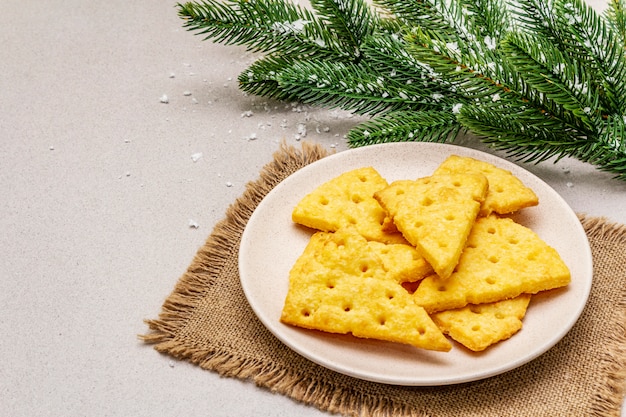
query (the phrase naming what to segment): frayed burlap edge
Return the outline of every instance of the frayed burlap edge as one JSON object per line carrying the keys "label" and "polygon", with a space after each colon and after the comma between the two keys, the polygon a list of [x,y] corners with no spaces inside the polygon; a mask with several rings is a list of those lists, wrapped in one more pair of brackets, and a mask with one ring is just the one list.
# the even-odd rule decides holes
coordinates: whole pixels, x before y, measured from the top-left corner
{"label": "frayed burlap edge", "polygon": [[[191,264],[164,303],[158,319],[145,321],[151,332],[140,337],[145,343],[154,344],[157,351],[191,363],[226,377],[233,377],[252,381],[257,385],[325,411],[346,416],[373,417],[390,417],[399,415],[409,417],[431,417],[426,412],[377,396],[370,395],[345,387],[338,387],[330,381],[321,381],[304,376],[293,370],[288,370],[265,362],[242,358],[225,351],[210,350],[196,346],[189,346],[186,341],[177,339],[177,333],[193,313],[194,309],[223,267],[225,258],[237,249],[243,229],[258,204],[278,183],[297,170],[330,154],[318,144],[302,143],[302,151],[283,143],[274,156],[274,160],[263,168],[258,179],[248,184],[244,193],[227,211],[225,218],[217,224],[203,247],[198,251]],[[615,416],[615,410],[619,410],[626,388],[626,288],[618,288],[623,294],[615,312],[624,319],[617,322],[605,356],[602,361],[607,380],[597,386],[597,397],[591,417],[604,417]],[[579,215],[580,219],[589,237],[602,236],[606,241],[626,242],[626,226],[612,224],[604,219]]]}
{"label": "frayed burlap edge", "polygon": [[[615,415],[616,410],[619,410],[626,394],[626,287],[617,285],[616,290],[620,292],[615,310],[616,320],[613,321],[615,327],[609,331],[610,336],[606,343],[606,352],[601,359],[601,364],[606,380],[596,385],[596,400],[593,407],[594,416],[601,417]],[[600,217],[589,217],[580,213],[579,218],[587,235],[591,239],[601,236],[604,241],[610,243],[626,244],[626,225],[617,224]]]}

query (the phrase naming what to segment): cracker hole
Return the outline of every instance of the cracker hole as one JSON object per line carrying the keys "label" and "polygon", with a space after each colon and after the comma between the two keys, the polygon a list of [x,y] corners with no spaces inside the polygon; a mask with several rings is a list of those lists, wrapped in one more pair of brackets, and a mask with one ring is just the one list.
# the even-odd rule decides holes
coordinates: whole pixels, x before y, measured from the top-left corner
{"label": "cracker hole", "polygon": [[527,260],[530,261],[535,261],[537,259],[537,255],[533,253],[527,256]]}
{"label": "cracker hole", "polygon": [[351,199],[353,203],[358,204],[363,201],[363,198],[359,195],[356,194],[352,195]]}
{"label": "cracker hole", "polygon": [[454,181],[453,184],[453,186],[458,187],[460,187],[462,185],[460,181]]}
{"label": "cracker hole", "polygon": [[448,214],[443,218],[448,221],[452,221],[455,220],[455,216],[452,214]]}
{"label": "cracker hole", "polygon": [[309,317],[311,314],[312,313],[308,310],[306,309],[301,311],[302,316],[307,317]]}
{"label": "cracker hole", "polygon": [[325,197],[321,197],[319,201],[320,204],[323,205],[328,205],[330,201],[329,200],[329,199]]}
{"label": "cracker hole", "polygon": [[474,331],[478,331],[482,328],[478,325],[473,325],[475,326],[472,326],[471,330]]}
{"label": "cracker hole", "polygon": [[386,322],[386,317],[382,316],[381,315],[378,319],[378,321],[381,326],[385,326]]}
{"label": "cracker hole", "polygon": [[421,327],[420,326],[417,330],[420,336],[424,336],[426,333],[426,332],[425,328]]}
{"label": "cracker hole", "polygon": [[369,265],[364,263],[365,264],[361,264],[359,268],[361,272],[366,273],[369,269]]}
{"label": "cracker hole", "polygon": [[335,288],[335,284],[334,283],[329,281],[329,282],[326,283],[327,288],[329,289],[333,289]]}
{"label": "cracker hole", "polygon": [[367,182],[368,180],[366,176],[359,176],[359,181],[363,182]]}
{"label": "cracker hole", "polygon": [[519,243],[519,240],[517,238],[513,237],[512,237],[508,239],[508,242],[513,245],[515,245]]}
{"label": "cracker hole", "polygon": [[505,317],[502,313],[498,312],[495,314],[495,318],[501,320],[505,318]]}
{"label": "cracker hole", "polygon": [[390,292],[386,294],[388,300],[393,300],[395,298],[395,294]]}
{"label": "cracker hole", "polygon": [[495,256],[489,256],[488,259],[489,262],[494,263],[494,264],[499,262],[499,258]]}
{"label": "cracker hole", "polygon": [[350,312],[352,310],[352,306],[350,305],[346,305],[343,307],[343,311],[346,312]]}
{"label": "cracker hole", "polygon": [[505,191],[502,187],[498,186],[499,187],[496,187],[494,191],[498,193],[501,193]]}
{"label": "cracker hole", "polygon": [[445,285],[441,285],[436,289],[440,292],[444,292],[448,290],[447,289]]}
{"label": "cracker hole", "polygon": [[496,284],[496,282],[495,278],[491,277],[487,277],[489,278],[486,278],[485,282],[490,285],[492,285]]}
{"label": "cracker hole", "polygon": [[427,207],[433,204],[433,200],[427,197],[426,197],[419,203],[423,206]]}
{"label": "cracker hole", "polygon": [[448,242],[443,241],[439,241],[438,244],[439,248],[447,248],[448,246]]}
{"label": "cracker hole", "polygon": [[423,226],[423,223],[421,221],[417,221],[414,223],[414,227],[419,228]]}
{"label": "cracker hole", "polygon": [[487,230],[488,233],[491,234],[495,234],[496,232],[495,228],[491,227],[490,226]]}
{"label": "cracker hole", "polygon": [[357,224],[357,220],[355,218],[351,217],[347,219],[349,220],[348,221],[349,223],[354,225]]}
{"label": "cracker hole", "polygon": [[481,310],[479,306],[473,305],[469,307],[469,309],[472,313],[477,314],[481,314]]}
{"label": "cracker hole", "polygon": [[396,196],[402,195],[406,192],[402,189],[397,189],[396,192]]}

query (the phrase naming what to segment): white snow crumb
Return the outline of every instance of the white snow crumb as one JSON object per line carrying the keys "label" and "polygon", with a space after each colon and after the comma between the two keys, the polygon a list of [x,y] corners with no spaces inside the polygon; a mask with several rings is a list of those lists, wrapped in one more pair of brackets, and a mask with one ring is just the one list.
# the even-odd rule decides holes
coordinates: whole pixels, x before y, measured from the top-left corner
{"label": "white snow crumb", "polygon": [[193,219],[189,219],[188,225],[190,229],[191,228],[197,229],[199,228],[199,224],[194,220]]}
{"label": "white snow crumb", "polygon": [[459,114],[461,109],[463,105],[462,103],[456,103],[452,108],[452,113],[455,114]]}
{"label": "white snow crumb", "polygon": [[187,63],[183,63],[182,65],[186,67],[191,67],[191,64]]}
{"label": "white snow crumb", "polygon": [[126,172],[125,175],[126,177],[130,177],[131,173],[130,172]]}
{"label": "white snow crumb", "polygon": [[370,136],[370,132],[366,130],[363,131],[363,135],[364,137],[368,137]]}
{"label": "white snow crumb", "polygon": [[567,182],[566,185],[568,188],[571,188],[575,185],[571,182]]}
{"label": "white snow crumb", "polygon": [[242,118],[247,117],[248,117],[248,118],[253,116],[253,112],[250,110],[246,110],[248,111],[243,112],[241,115]]}
{"label": "white snow crumb", "polygon": [[232,187],[233,185],[233,183],[229,181],[225,183],[226,187]]}
{"label": "white snow crumb", "polygon": [[184,91],[183,94],[185,96],[190,96],[193,94],[189,91]]}
{"label": "white snow crumb", "polygon": [[165,94],[164,94],[159,98],[160,102],[165,104],[169,103],[169,99],[167,95]]}
{"label": "white snow crumb", "polygon": [[332,149],[336,148],[337,145],[336,144],[332,144],[331,143],[330,148],[334,148]]}
{"label": "white snow crumb", "polygon": [[306,137],[307,135],[307,127],[306,125],[302,123],[298,123],[297,128],[297,133],[302,137]]}
{"label": "white snow crumb", "polygon": [[168,365],[170,368],[174,368],[175,364],[174,361],[170,360],[168,363]]}
{"label": "white snow crumb", "polygon": [[126,139],[125,138],[124,143],[130,143],[131,142],[130,139]]}
{"label": "white snow crumb", "polygon": [[198,104],[198,100],[196,98],[192,98],[192,104]]}
{"label": "white snow crumb", "polygon": [[257,135],[256,133],[252,133],[245,138],[245,139],[249,141],[252,141],[258,139]]}
{"label": "white snow crumb", "polygon": [[583,110],[583,112],[587,114],[591,114],[591,108],[589,107],[585,107]]}
{"label": "white snow crumb", "polygon": [[438,93],[433,93],[431,97],[433,98],[433,100],[437,101],[437,102],[441,100],[441,99],[445,97],[443,95]]}
{"label": "white snow crumb", "polygon": [[175,78],[175,72],[174,74],[173,72],[169,74],[169,78]]}
{"label": "white snow crumb", "polygon": [[496,102],[500,100],[501,99],[500,95],[496,93],[492,97],[492,102]]}
{"label": "white snow crumb", "polygon": [[55,148],[52,144],[50,147],[49,145],[49,150],[51,150],[51,151],[55,149]]}
{"label": "white snow crumb", "polygon": [[491,38],[490,36],[486,36],[484,39],[484,42],[488,49],[491,50],[495,50],[497,45],[496,42],[496,40]]}
{"label": "white snow crumb", "polygon": [[191,155],[191,158],[193,162],[197,162],[203,155],[202,152],[196,152]]}

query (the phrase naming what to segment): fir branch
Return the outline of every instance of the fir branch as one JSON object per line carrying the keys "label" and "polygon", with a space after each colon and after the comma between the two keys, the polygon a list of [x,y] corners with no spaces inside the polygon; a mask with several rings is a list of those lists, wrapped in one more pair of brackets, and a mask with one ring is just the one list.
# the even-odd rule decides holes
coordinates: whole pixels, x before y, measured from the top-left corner
{"label": "fir branch", "polygon": [[435,99],[422,97],[420,85],[406,84],[385,77],[372,71],[369,66],[362,62],[358,64],[335,62],[298,62],[280,72],[279,83],[281,88],[297,97],[305,103],[312,103],[331,108],[340,108],[360,114],[373,114],[400,109],[410,109],[417,111],[437,105]]}
{"label": "fir branch", "polygon": [[298,99],[295,95],[286,91],[281,87],[278,79],[281,72],[292,65],[297,61],[285,55],[271,55],[259,59],[253,63],[244,71],[238,77],[239,85],[243,91],[249,94],[267,97],[273,99],[290,101]]}
{"label": "fir branch", "polygon": [[312,7],[322,16],[322,20],[326,23],[332,32],[342,39],[356,51],[357,56],[361,44],[365,38],[375,32],[380,24],[378,17],[363,0],[346,0],[342,1],[322,0],[311,0]]}
{"label": "fir branch", "polygon": [[597,103],[594,103],[587,87],[590,77],[579,65],[550,44],[542,44],[522,33],[510,34],[502,44],[502,48],[505,58],[522,78],[536,91],[547,111],[567,123],[582,129],[594,129],[597,122]]}
{"label": "fir branch", "polygon": [[521,160],[537,162],[568,156],[593,164],[626,181],[626,23],[625,0],[612,0],[610,9],[602,17],[581,0],[375,0],[372,6],[365,0],[311,0],[312,11],[282,0],[202,0],[178,6],[187,28],[218,42],[241,45],[264,54],[238,77],[241,88],[248,93],[342,109],[373,116],[371,120],[355,127],[348,135],[350,146],[405,140],[453,141],[462,129],[480,135],[484,142]]}
{"label": "fir branch", "polygon": [[178,4],[179,16],[185,20],[184,27],[216,42],[228,45],[245,45],[249,50],[257,52],[278,53],[297,56],[310,55],[335,59],[349,56],[340,41],[326,30],[322,22],[309,10],[281,0],[265,0],[261,1],[231,0],[224,2],[217,0],[203,0],[199,2],[190,2],[183,4]]}
{"label": "fir branch", "polygon": [[351,130],[347,136],[350,145],[355,147],[383,143],[407,141],[413,141],[418,137],[420,141],[437,142],[446,142],[456,137],[462,128],[450,110],[445,110],[426,110],[419,113],[414,112],[400,111],[389,112],[369,121],[361,123]]}
{"label": "fir branch", "polygon": [[618,42],[623,46],[626,42],[626,0],[610,0],[609,5],[604,14],[608,23],[613,29],[619,38]]}

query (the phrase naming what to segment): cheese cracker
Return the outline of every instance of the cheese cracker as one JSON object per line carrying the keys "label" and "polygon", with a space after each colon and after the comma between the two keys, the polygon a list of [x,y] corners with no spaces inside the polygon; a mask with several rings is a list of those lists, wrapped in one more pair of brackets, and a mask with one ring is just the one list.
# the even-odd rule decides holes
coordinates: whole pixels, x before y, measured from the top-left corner
{"label": "cheese cracker", "polygon": [[296,223],[321,231],[333,232],[343,227],[354,226],[366,239],[383,242],[406,243],[402,235],[395,230],[388,231],[382,226],[385,222],[386,213],[373,197],[375,192],[388,186],[388,182],[372,167],[365,167],[346,172],[324,183],[302,198],[292,211],[292,220]]}
{"label": "cheese cracker", "polygon": [[445,334],[447,334],[455,340],[473,351],[482,351],[496,343],[509,338],[519,331],[522,327],[522,322],[531,298],[530,294],[523,294],[515,298],[493,303],[474,305],[469,305],[459,309],[444,311],[430,315],[433,320]]}
{"label": "cheese cracker", "polygon": [[418,303],[430,313],[463,307],[468,304],[479,304],[495,302],[516,297],[523,293],[533,294],[542,291],[567,285],[571,281],[570,271],[555,249],[546,244],[536,233],[508,218],[502,218],[493,215],[477,219],[468,240],[467,245],[453,274],[445,280],[434,275],[424,278],[414,294]]}
{"label": "cheese cracker", "polygon": [[526,207],[534,206],[538,204],[538,198],[532,189],[524,185],[520,179],[513,175],[510,171],[497,167],[492,164],[469,157],[463,157],[455,155],[451,155],[437,168],[433,175],[457,173],[479,173],[487,177],[489,184],[489,190],[481,209],[480,215],[485,216],[494,212],[500,214],[509,214]]}
{"label": "cheese cracker", "polygon": [[408,180],[396,181],[384,189],[375,193],[374,197],[389,214],[398,229],[431,265],[437,274],[444,279],[449,277],[457,263],[469,234],[488,190],[487,178],[479,174],[454,174],[426,177],[414,181]]}
{"label": "cheese cracker", "polygon": [[309,243],[290,271],[288,292],[281,315],[281,321],[286,324],[333,333],[351,334],[357,337],[376,339],[407,344],[420,348],[439,351],[450,351],[451,344],[422,308],[415,303],[413,297],[405,291],[400,284],[388,278],[381,258],[368,245],[367,241],[360,234],[340,231],[334,233],[318,232],[313,235]]}

